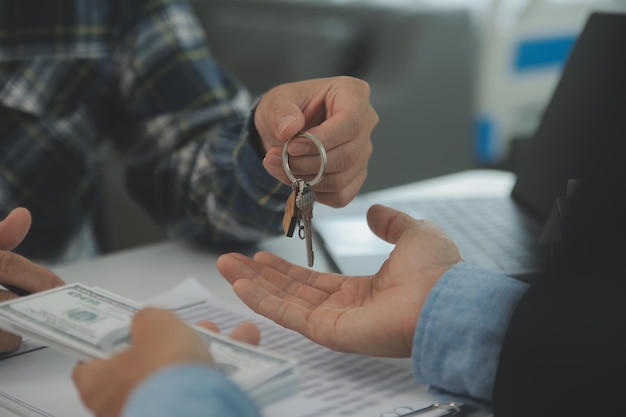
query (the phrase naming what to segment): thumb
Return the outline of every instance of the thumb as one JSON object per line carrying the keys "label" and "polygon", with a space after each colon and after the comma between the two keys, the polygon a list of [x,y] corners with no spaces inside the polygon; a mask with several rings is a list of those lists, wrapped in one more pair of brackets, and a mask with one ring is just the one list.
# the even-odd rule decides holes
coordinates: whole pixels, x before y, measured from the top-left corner
{"label": "thumb", "polygon": [[25,208],[19,207],[13,210],[4,220],[0,221],[0,250],[11,251],[21,243],[26,236],[30,228],[32,221],[31,213]]}
{"label": "thumb", "polygon": [[294,136],[304,128],[305,120],[303,113],[297,104],[288,97],[281,95],[272,95],[268,94],[263,98],[255,112],[255,125],[262,138],[280,142],[285,142]]}
{"label": "thumb", "polygon": [[396,209],[377,204],[370,207],[367,213],[367,221],[370,228],[375,235],[389,243],[396,244],[404,232],[411,226],[416,225],[417,221],[407,214]]}

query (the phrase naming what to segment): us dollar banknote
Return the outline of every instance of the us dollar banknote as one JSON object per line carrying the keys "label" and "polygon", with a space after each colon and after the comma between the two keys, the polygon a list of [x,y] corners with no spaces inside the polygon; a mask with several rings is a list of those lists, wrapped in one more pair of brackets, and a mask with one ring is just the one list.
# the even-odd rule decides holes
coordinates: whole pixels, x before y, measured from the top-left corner
{"label": "us dollar banknote", "polygon": [[[130,327],[134,314],[144,306],[102,289],[90,287],[80,284],[70,284],[65,286],[0,303],[0,328],[40,342],[50,347],[66,353],[81,361],[106,358],[127,348],[132,342],[130,335]],[[288,385],[293,386],[297,377],[295,361],[255,346],[239,342],[195,325],[188,323],[191,327],[204,336],[216,366],[220,370],[254,396],[254,391],[270,392],[275,389],[282,390]],[[263,398],[256,398],[263,404]]]}

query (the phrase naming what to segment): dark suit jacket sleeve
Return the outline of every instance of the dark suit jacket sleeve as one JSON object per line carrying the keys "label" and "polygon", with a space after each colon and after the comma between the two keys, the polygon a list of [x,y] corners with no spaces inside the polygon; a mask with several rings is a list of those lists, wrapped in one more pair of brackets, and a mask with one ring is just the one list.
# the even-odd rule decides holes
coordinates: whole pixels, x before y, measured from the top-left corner
{"label": "dark suit jacket sleeve", "polygon": [[[624,287],[619,276],[604,280],[591,272],[584,275],[584,279],[546,280],[531,286],[520,303],[511,320],[502,350],[494,390],[494,408],[496,417],[581,416],[626,415],[622,399],[626,391],[626,345],[624,341],[626,329],[626,303]],[[598,274],[615,273],[616,271],[602,271],[599,267]]]}

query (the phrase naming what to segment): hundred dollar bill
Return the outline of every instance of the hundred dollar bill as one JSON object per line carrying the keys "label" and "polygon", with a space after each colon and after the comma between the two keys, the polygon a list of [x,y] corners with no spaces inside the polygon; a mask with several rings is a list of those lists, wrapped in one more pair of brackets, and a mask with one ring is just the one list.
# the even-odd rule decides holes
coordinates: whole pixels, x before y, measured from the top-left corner
{"label": "hundred dollar bill", "polygon": [[[65,286],[0,303],[0,327],[6,330],[43,343],[83,361],[99,358],[106,358],[126,348],[130,343],[130,327],[133,316],[143,306],[132,301],[102,289],[89,287],[81,284],[70,284]],[[205,337],[209,349],[217,367],[246,390],[268,393],[280,386],[284,389],[286,384],[293,386],[296,378],[295,361],[254,346],[239,342],[197,326],[188,324]],[[263,398],[256,398],[260,403],[264,403]]]}

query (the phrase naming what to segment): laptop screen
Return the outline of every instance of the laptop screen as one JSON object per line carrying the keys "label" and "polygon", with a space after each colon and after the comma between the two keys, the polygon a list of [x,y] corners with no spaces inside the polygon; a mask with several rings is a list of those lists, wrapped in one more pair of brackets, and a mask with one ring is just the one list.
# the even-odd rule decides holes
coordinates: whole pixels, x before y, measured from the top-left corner
{"label": "laptop screen", "polygon": [[535,135],[531,141],[517,173],[517,181],[512,192],[512,197],[533,215],[542,220],[546,219],[558,196],[565,194],[568,179],[584,179],[593,168],[615,160],[610,143],[626,140],[626,132],[622,131],[619,121],[626,117],[626,14],[593,13],[573,49]]}

